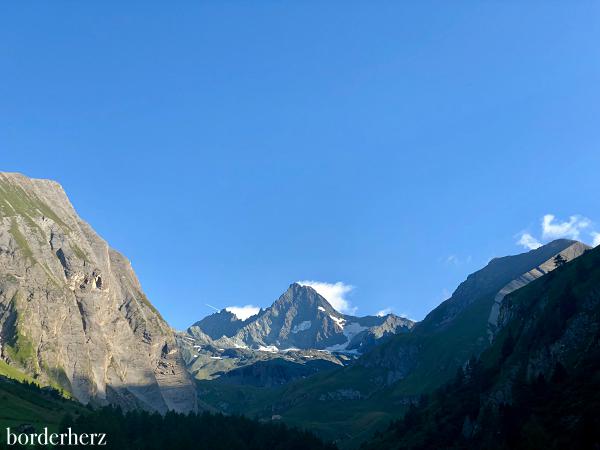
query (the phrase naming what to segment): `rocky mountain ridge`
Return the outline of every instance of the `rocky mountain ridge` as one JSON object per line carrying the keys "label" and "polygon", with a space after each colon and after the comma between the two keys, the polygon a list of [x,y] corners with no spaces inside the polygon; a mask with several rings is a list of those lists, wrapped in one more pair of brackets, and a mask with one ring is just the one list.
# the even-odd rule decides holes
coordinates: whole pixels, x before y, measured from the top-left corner
{"label": "rocky mountain ridge", "polygon": [[485,267],[469,276],[456,290],[450,298],[435,309],[421,322],[417,323],[410,333],[397,334],[366,352],[353,362],[332,370],[319,373],[307,379],[283,386],[270,394],[254,398],[244,395],[241,389],[235,394],[243,401],[237,401],[235,395],[229,395],[225,403],[217,382],[200,383],[213,404],[226,405],[229,412],[245,411],[259,416],[276,414],[292,425],[310,422],[323,438],[335,440],[342,447],[352,447],[391,419],[401,415],[424,394],[430,393],[455,376],[457,371],[473,357],[479,355],[490,346],[490,335],[493,341],[504,320],[505,310],[501,307],[497,315],[492,312],[501,295],[509,291],[500,301],[503,306],[506,299],[526,288],[531,281],[551,277],[556,269],[554,259],[558,254],[569,261],[576,260],[590,248],[576,241],[557,240],[531,252],[494,259]]}
{"label": "rocky mountain ridge", "polygon": [[369,450],[446,448],[451,449],[531,449],[597,448],[600,444],[597,431],[600,423],[597,413],[600,395],[600,248],[595,248],[557,268],[547,275],[538,277],[526,286],[505,294],[498,312],[497,328],[491,346],[477,359],[472,359],[433,395],[409,411],[404,419],[393,422],[386,431],[376,436],[361,447]]}
{"label": "rocky mountain ridge", "polygon": [[[261,379],[268,379],[271,385],[275,377],[283,383],[319,370],[348,364],[361,354],[396,334],[409,332],[415,324],[411,321],[394,315],[357,317],[343,314],[335,310],[331,304],[312,287],[294,283],[270,307],[261,310],[258,314],[243,321],[238,319],[230,311],[223,310],[209,316],[189,327],[187,331],[178,335],[178,341],[189,371],[198,379],[211,379],[233,371],[237,374],[258,374]],[[231,373],[229,379],[236,378]]]}
{"label": "rocky mountain ridge", "polygon": [[89,225],[79,218],[61,186],[54,181],[33,179],[18,174],[0,173],[0,356],[6,362],[41,383],[59,387],[83,403],[119,405],[126,409],[138,408],[162,412],[169,410],[194,411],[197,406],[194,385],[185,369],[173,332],[145,296],[128,260],[99,237]]}
{"label": "rocky mountain ridge", "polygon": [[243,321],[236,318],[233,313],[223,310],[207,317],[191,326],[188,330],[191,334],[203,333],[214,341],[215,345],[245,347],[257,349],[311,349],[355,353],[362,353],[376,340],[393,334],[410,331],[414,325],[414,321],[394,315],[357,317],[343,314],[335,310],[331,304],[312,287],[294,283],[269,307],[261,310],[258,314]]}
{"label": "rocky mountain ridge", "polygon": [[458,287],[449,299],[443,302],[416,325],[411,336],[405,339],[401,336],[392,339],[366,356],[360,363],[368,367],[387,368],[387,384],[412,376],[416,380],[429,380],[432,386],[452,376],[458,364],[452,361],[465,361],[473,355],[479,354],[488,346],[497,329],[498,311],[504,296],[555,270],[554,258],[559,254],[569,261],[582,255],[590,247],[577,241],[558,239],[535,250],[517,255],[493,259],[482,269],[470,275]]}
{"label": "rocky mountain ridge", "polygon": [[[0,173],[0,368],[36,382],[60,388],[84,404],[115,404],[127,409],[196,411],[199,403],[211,410],[254,415],[264,420],[279,419],[301,427],[310,422],[322,436],[353,444],[389,419],[398,416],[424,394],[431,393],[453,378],[474,357],[492,353],[516,364],[497,373],[493,391],[486,391],[486,406],[512,402],[516,370],[527,380],[552,376],[558,365],[595,363],[580,357],[589,348],[598,353],[598,252],[579,242],[559,239],[530,252],[491,260],[487,266],[469,276],[453,294],[418,324],[393,315],[357,317],[340,313],[313,288],[294,283],[269,307],[242,321],[226,310],[206,317],[181,333],[175,333],[146,298],[129,262],[96,234],[90,226],[79,218],[61,186],[52,181],[30,179],[21,175]],[[463,436],[476,436],[473,423],[484,424],[483,419],[469,411]],[[568,262],[564,268],[554,261],[558,255]]]}

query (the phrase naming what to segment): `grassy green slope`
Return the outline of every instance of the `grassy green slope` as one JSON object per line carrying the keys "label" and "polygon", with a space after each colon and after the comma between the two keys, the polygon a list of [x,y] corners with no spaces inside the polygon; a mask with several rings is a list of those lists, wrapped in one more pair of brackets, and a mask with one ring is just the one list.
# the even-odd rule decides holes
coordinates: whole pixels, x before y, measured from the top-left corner
{"label": "grassy green slope", "polygon": [[[32,425],[37,430],[41,430],[46,427],[53,431],[57,431],[61,421],[66,414],[76,415],[86,411],[80,404],[62,397],[55,391],[43,390],[35,386],[22,383],[0,376],[0,429],[4,430],[8,427],[14,428],[24,424]],[[0,434],[0,444],[5,438],[5,434]],[[16,377],[27,381],[24,377],[13,373]],[[6,367],[0,369],[5,372]]]}
{"label": "grassy green slope", "polygon": [[14,183],[10,180],[0,176],[0,215],[6,217],[17,216],[21,216],[27,220],[33,227],[37,227],[30,218],[42,215],[50,218],[68,231],[68,227],[48,205],[37,197],[27,192],[21,187]]}
{"label": "grassy green slope", "polygon": [[[419,349],[418,362],[408,376],[394,385],[393,394],[400,396],[420,395],[431,391],[452,378],[456,372],[471,356],[481,354],[489,345],[487,330],[488,319],[496,294],[509,282],[539,265],[575,242],[567,240],[558,240],[531,252],[492,260],[485,268],[469,276],[455,292],[451,298],[432,311],[415,329],[411,336],[398,336],[372,353],[387,353],[387,357],[393,358],[394,353],[399,353],[405,340],[415,340]],[[457,315],[453,312],[457,310],[461,311]]]}
{"label": "grassy green slope", "polygon": [[419,363],[411,374],[403,380],[395,385],[393,391],[394,395],[418,395],[432,390],[455,375],[456,369],[472,356],[479,354],[490,344],[486,337],[487,329],[487,321],[492,305],[494,294],[490,294],[469,305],[454,322],[452,326],[431,334],[422,334],[419,338],[419,345],[422,350],[419,355]]}
{"label": "grassy green slope", "polygon": [[[307,427],[327,439],[336,440],[341,447],[352,447],[388,423],[390,419],[403,415],[411,402],[424,393],[430,392],[453,377],[458,369],[472,356],[480,354],[489,344],[487,337],[487,323],[495,294],[510,281],[547,260],[574,242],[561,240],[530,253],[495,259],[485,268],[469,277],[457,290],[452,297],[437,308],[409,334],[399,335],[363,356],[357,365],[314,376],[273,390],[250,390],[243,387],[222,388],[218,382],[208,382],[202,385],[208,394],[205,401],[217,408],[227,405],[231,410],[262,418],[278,415],[289,424]],[[403,350],[412,346],[419,355],[406,377],[392,384],[386,382],[388,374],[403,364]]]}
{"label": "grassy green slope", "polygon": [[[596,448],[600,445],[597,430],[600,426],[600,418],[597,414],[600,403],[600,278],[600,249],[594,249],[549,275],[538,280],[508,296],[505,301],[510,308],[510,319],[490,348],[482,354],[480,363],[476,363],[462,376],[438,389],[430,399],[365,446],[370,449],[401,449],[455,448],[459,449]],[[468,419],[477,423],[471,436],[464,429]],[[502,401],[497,395],[508,392]]]}
{"label": "grassy green slope", "polygon": [[[486,343],[481,337],[485,336],[487,320],[493,296],[489,295],[480,302],[474,302],[455,322],[454,326],[435,334],[419,336],[409,335],[397,336],[399,342],[416,341],[423,349],[421,363],[412,375],[401,382],[389,387],[381,384],[387,372],[379,367],[365,367],[358,365],[321,374],[274,389],[229,385],[215,381],[200,382],[201,399],[218,409],[227,408],[229,412],[242,413],[252,417],[266,419],[279,414],[285,422],[291,425],[307,428],[327,440],[332,440],[342,447],[356,447],[376,431],[387,426],[390,420],[404,414],[409,404],[405,397],[415,396],[427,390],[433,389],[455,374],[456,368],[474,354],[482,351]],[[456,352],[447,351],[452,347]]]}
{"label": "grassy green slope", "polygon": [[0,361],[0,375],[7,378],[21,382],[33,382],[32,378],[23,372],[1,360]]}
{"label": "grassy green slope", "polygon": [[[301,381],[293,382],[277,388],[263,388],[230,384],[218,381],[199,381],[198,384],[201,401],[218,409],[237,414],[244,414],[250,417],[269,421],[274,416],[279,416],[288,425],[304,428],[316,433],[322,438],[328,441],[334,441],[342,447],[355,447],[370,436],[374,430],[385,427],[391,419],[404,410],[406,405],[397,403],[387,392],[381,392],[371,381],[373,371],[359,366],[347,369],[334,370],[321,373]],[[338,378],[343,372],[345,383],[341,389]],[[359,391],[361,397],[354,397]]]}

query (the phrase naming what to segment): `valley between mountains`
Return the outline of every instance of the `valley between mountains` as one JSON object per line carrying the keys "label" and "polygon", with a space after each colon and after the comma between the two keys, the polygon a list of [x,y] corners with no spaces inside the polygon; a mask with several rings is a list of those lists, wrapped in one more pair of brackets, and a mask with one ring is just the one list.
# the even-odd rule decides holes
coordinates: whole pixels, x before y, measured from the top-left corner
{"label": "valley between mountains", "polygon": [[[454,439],[437,443],[438,448],[495,448],[487,437],[502,427],[489,425],[507,409],[527,404],[516,388],[539,378],[551,379],[560,365],[566,383],[574,383],[584,364],[595,367],[600,335],[598,251],[574,240],[559,239],[525,253],[492,259],[484,268],[468,276],[448,298],[418,323],[395,315],[357,317],[337,312],[325,297],[309,286],[293,282],[271,305],[243,321],[225,309],[203,318],[181,331],[172,330],[146,296],[128,260],[95,233],[91,226],[79,217],[61,186],[54,181],[33,179],[17,174],[0,172],[0,374],[4,375],[0,388],[15,410],[32,401],[16,419],[4,412],[0,422],[40,424],[53,419],[56,427],[66,412],[76,415],[112,404],[121,410],[165,414],[169,411],[185,414],[203,412],[246,416],[263,424],[282,423],[311,431],[325,441],[333,442],[339,447],[397,448],[430,448],[440,409],[455,422],[444,433]],[[63,396],[38,402],[30,392],[19,407],[18,387],[10,379],[59,390]],[[488,385],[475,387],[466,382],[481,362],[489,371]],[[471,389],[470,408],[464,411],[460,392]],[[415,425],[396,422],[407,414],[422,421]],[[577,411],[571,411],[570,430],[579,429]],[[496,440],[497,448],[510,448],[510,436]],[[453,406],[441,400],[440,391],[458,399]],[[551,437],[560,427],[556,425],[544,432]],[[49,407],[61,412],[49,420]],[[572,395],[584,401],[584,392],[574,391]],[[591,391],[596,377],[586,384]],[[549,438],[547,449],[557,442]]]}

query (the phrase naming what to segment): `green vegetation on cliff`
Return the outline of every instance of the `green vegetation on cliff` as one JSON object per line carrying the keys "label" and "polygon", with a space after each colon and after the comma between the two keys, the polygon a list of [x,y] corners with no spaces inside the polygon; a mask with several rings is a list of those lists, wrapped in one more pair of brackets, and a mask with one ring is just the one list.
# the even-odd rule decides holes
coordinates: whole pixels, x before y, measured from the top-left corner
{"label": "green vegetation on cliff", "polygon": [[363,447],[370,450],[397,449],[530,449],[599,448],[600,442],[597,431],[600,427],[600,417],[596,414],[600,407],[600,248],[588,252],[576,260],[561,266],[554,272],[509,295],[504,302],[503,312],[506,322],[491,348],[458,372],[454,380],[438,389],[431,395],[422,397],[419,406],[413,406],[403,418],[392,423],[386,432],[380,433]]}
{"label": "green vegetation on cliff", "polygon": [[[76,416],[87,411],[81,404],[64,398],[56,390],[49,388],[41,388],[32,382],[29,378],[12,367],[0,361],[0,375],[5,375],[13,379],[0,376],[0,429],[4,430],[7,426],[15,429],[21,426],[31,426],[35,429],[40,431],[46,426],[52,431],[58,431],[61,422],[67,414]],[[5,438],[5,433],[0,433],[0,448]]]}

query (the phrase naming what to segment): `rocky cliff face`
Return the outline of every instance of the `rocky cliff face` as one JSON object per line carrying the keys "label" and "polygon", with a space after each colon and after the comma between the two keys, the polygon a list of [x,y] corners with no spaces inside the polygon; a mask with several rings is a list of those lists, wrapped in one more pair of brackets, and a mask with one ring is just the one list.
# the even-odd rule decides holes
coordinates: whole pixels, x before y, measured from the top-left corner
{"label": "rocky cliff face", "polygon": [[[499,314],[503,299],[509,294],[525,286],[535,280],[547,274],[556,268],[553,257],[540,264],[506,284],[495,296],[488,320],[488,335],[491,342],[498,330],[498,326]],[[582,255],[585,251],[590,249],[587,245],[576,241],[560,240],[549,244],[549,249],[553,246],[555,251],[567,244],[569,245],[556,254],[563,257],[565,261],[570,261]]]}
{"label": "rocky cliff face", "polygon": [[293,283],[271,306],[245,321],[231,319],[231,313],[224,311],[211,315],[190,327],[189,334],[201,331],[215,340],[215,345],[223,347],[245,347],[257,349],[270,349],[274,351],[292,348],[297,349],[317,349],[342,352],[361,352],[382,338],[393,334],[408,332],[414,325],[413,321],[390,314],[382,317],[371,316],[359,317],[345,315],[335,310],[329,302],[311,287]]}
{"label": "rocky cliff face", "polygon": [[225,310],[211,315],[196,323],[178,335],[178,344],[189,371],[198,379],[213,379],[222,377],[225,382],[242,384],[273,385],[288,382],[314,372],[348,364],[366,351],[398,333],[408,333],[414,325],[413,321],[390,314],[382,317],[371,316],[357,317],[343,314],[335,310],[329,302],[311,287],[293,283],[272,305],[243,322]]}
{"label": "rocky cliff face", "polygon": [[244,321],[239,319],[236,315],[225,309],[210,315],[195,323],[189,329],[199,330],[211,338],[216,340],[223,336],[232,337],[250,320]]}
{"label": "rocky cliff face", "polygon": [[311,348],[324,349],[330,346],[343,343],[347,340],[343,334],[344,316],[338,312],[321,296],[312,288],[294,283],[288,289],[272,306],[263,311],[251,322],[238,331],[234,338],[251,347],[272,346],[283,349],[292,347],[306,349]]}
{"label": "rocky cliff face", "polygon": [[52,181],[30,179],[21,175],[0,173],[0,350],[2,359],[44,383],[61,387],[83,403],[118,404],[125,408],[141,408],[163,412],[168,410],[191,411],[196,409],[195,389],[185,369],[172,331],[145,296],[128,260],[110,247],[90,226],[79,218],[60,185]]}

